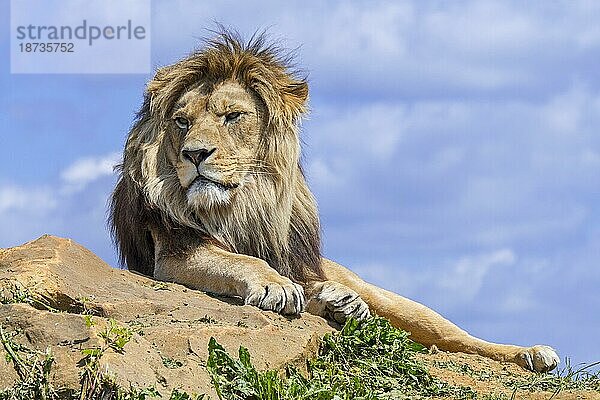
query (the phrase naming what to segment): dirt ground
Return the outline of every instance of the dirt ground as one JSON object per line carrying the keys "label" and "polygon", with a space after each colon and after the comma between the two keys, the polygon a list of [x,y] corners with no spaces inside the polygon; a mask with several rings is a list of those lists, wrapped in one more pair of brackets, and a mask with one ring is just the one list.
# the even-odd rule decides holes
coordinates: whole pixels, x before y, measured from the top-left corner
{"label": "dirt ground", "polygon": [[492,400],[530,400],[600,400],[600,387],[596,387],[595,390],[584,390],[576,385],[568,383],[569,379],[562,379],[554,375],[544,374],[540,375],[527,371],[516,365],[509,363],[499,363],[480,356],[461,354],[454,354],[443,352],[432,354],[420,355],[428,367],[432,375],[453,385],[468,386],[477,392],[477,399]]}

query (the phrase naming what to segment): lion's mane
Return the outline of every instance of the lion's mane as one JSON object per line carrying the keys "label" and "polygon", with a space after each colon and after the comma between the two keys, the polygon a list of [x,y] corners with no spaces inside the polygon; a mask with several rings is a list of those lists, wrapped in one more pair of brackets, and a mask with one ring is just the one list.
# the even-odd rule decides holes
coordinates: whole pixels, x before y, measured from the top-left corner
{"label": "lion's mane", "polygon": [[[308,95],[307,82],[291,69],[289,60],[276,46],[268,45],[264,35],[256,35],[246,43],[237,34],[223,31],[214,39],[207,41],[201,49],[172,65],[159,69],[147,86],[142,106],[129,133],[120,170],[120,177],[111,200],[109,223],[122,261],[129,269],[152,276],[154,267],[154,245],[150,230],[158,230],[166,237],[185,234],[216,243],[227,250],[260,258],[266,261],[281,274],[299,282],[322,278],[320,251],[320,232],[318,215],[314,199],[306,184],[300,164],[299,119],[306,110],[305,103]],[[255,177],[256,185],[242,186],[228,207],[201,210],[189,204],[173,167],[167,159],[164,146],[166,132],[165,125],[176,102],[184,92],[198,83],[214,85],[232,78],[255,93],[262,102],[268,115],[261,136],[258,156],[269,169],[270,174],[259,174]]]}

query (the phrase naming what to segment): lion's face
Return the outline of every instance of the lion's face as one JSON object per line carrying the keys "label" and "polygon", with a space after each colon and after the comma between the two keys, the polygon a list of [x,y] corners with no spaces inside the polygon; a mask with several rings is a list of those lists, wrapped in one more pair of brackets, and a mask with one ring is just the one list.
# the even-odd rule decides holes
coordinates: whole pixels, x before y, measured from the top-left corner
{"label": "lion's face", "polygon": [[184,93],[174,107],[171,119],[167,123],[166,135],[169,161],[175,169],[182,188],[186,191],[188,202],[195,207],[209,208],[228,204],[242,186],[250,183],[255,173],[266,173],[258,155],[261,133],[264,128],[264,106],[259,97],[235,81],[226,81],[214,87],[201,85]]}

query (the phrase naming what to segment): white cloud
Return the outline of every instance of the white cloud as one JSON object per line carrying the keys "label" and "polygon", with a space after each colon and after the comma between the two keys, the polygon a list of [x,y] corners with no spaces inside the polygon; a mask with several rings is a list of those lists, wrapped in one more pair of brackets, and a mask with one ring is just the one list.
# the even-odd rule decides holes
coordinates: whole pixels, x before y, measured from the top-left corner
{"label": "white cloud", "polygon": [[315,132],[311,131],[311,138],[314,143],[313,148],[318,151],[320,146],[328,146],[322,148],[330,151],[333,146],[337,152],[344,153],[344,158],[353,164],[368,159],[378,162],[387,161],[397,148],[402,139],[402,132],[406,124],[406,112],[405,105],[397,103],[378,103],[376,104],[363,104],[359,107],[347,108],[344,112],[337,107],[329,109],[324,107],[317,112],[313,119],[317,118],[321,121]]}
{"label": "white cloud", "polygon": [[586,150],[583,150],[580,156],[581,161],[585,168],[600,168],[600,152],[589,149],[584,149]]}
{"label": "white cloud", "polygon": [[10,185],[0,187],[0,214],[11,212],[18,212],[26,210],[34,214],[44,213],[55,208],[58,203],[57,199],[52,190],[45,188],[27,188]]}
{"label": "white cloud", "polygon": [[547,124],[547,130],[563,134],[576,134],[580,133],[582,119],[586,112],[586,107],[590,107],[592,98],[589,92],[579,85],[575,85],[566,92],[558,94],[552,98],[541,108],[539,112],[541,120]]}
{"label": "white cloud", "polygon": [[514,52],[515,50],[528,47],[543,39],[544,34],[548,36],[555,34],[552,30],[548,33],[548,26],[539,24],[539,15],[531,14],[521,8],[519,9],[505,2],[495,1],[473,1],[466,4],[449,4],[423,16],[426,31],[446,46],[474,53],[489,52],[491,48],[496,52]]}
{"label": "white cloud", "polygon": [[[583,53],[588,54],[591,61],[600,44],[600,31],[596,24],[598,9],[585,1],[575,1],[553,7],[502,1],[473,1],[436,3],[412,1],[401,2],[379,1],[345,2],[341,1],[321,2],[288,1],[284,3],[258,1],[209,3],[181,1],[153,3],[153,30],[161,33],[153,38],[155,56],[161,64],[173,62],[199,43],[197,38],[208,34],[206,28],[215,28],[215,20],[239,29],[248,36],[257,29],[269,27],[274,37],[283,37],[285,47],[294,48],[301,45],[302,67],[314,72],[313,88],[354,93],[392,93],[401,96],[431,93],[444,97],[459,89],[463,95],[465,89],[480,93],[493,93],[507,90],[524,96],[546,88],[565,86],[586,64],[578,62]],[[184,10],[174,23],[171,10]],[[540,68],[547,69],[548,74],[540,74]]]}
{"label": "white cloud", "polygon": [[[551,242],[574,234],[588,224],[597,206],[591,195],[600,181],[600,136],[596,133],[600,118],[597,110],[600,94],[576,83],[544,101],[528,102],[505,99],[489,102],[473,100],[426,100],[322,107],[305,126],[307,171],[316,192],[323,214],[344,217],[355,225],[384,226],[393,220],[390,232],[406,241],[421,239],[419,235],[409,234],[399,228],[398,221],[430,233],[428,245],[451,247],[471,244],[486,247],[511,247],[523,242],[534,243]],[[345,231],[353,227],[329,225],[329,229]],[[349,199],[340,207],[339,198]]]}
{"label": "white cloud", "polygon": [[342,182],[341,181],[340,174],[336,173],[333,169],[325,160],[319,158],[311,161],[306,172],[307,177],[308,181],[312,184],[324,186],[329,185],[336,185]]}
{"label": "white cloud", "polygon": [[[351,267],[360,276],[367,281],[386,288],[407,297],[425,297],[430,303],[442,303],[446,309],[459,308],[471,302],[479,296],[484,282],[489,276],[493,276],[504,270],[513,269],[517,260],[516,256],[512,249],[505,248],[482,253],[465,255],[448,265],[433,265],[427,268],[413,269],[406,267],[393,266],[381,261],[375,261]],[[499,302],[505,304],[507,308],[514,306],[515,299],[519,292],[511,291],[510,296],[499,293],[500,298]]]}
{"label": "white cloud", "polygon": [[121,156],[121,152],[114,152],[103,156],[91,157],[79,159],[62,171],[61,178],[64,184],[63,190],[66,192],[74,192],[83,190],[89,184],[96,180],[113,174],[114,166],[120,162]]}
{"label": "white cloud", "polygon": [[440,288],[449,291],[453,299],[460,299],[463,301],[471,301],[480,291],[484,278],[494,269],[513,265],[517,259],[512,249],[501,249],[495,251],[474,256],[467,256],[462,258],[451,268],[445,271],[436,280],[436,285]]}
{"label": "white cloud", "polygon": [[374,261],[351,266],[347,265],[350,269],[360,276],[365,281],[387,289],[399,294],[408,298],[412,298],[429,282],[436,282],[433,278],[431,270],[422,270],[417,272],[411,273],[409,268],[395,265],[391,265],[382,261],[374,260]]}
{"label": "white cloud", "polygon": [[513,290],[511,287],[505,297],[498,302],[499,307],[500,311],[507,313],[514,313],[514,314],[527,312],[535,308],[538,303],[531,292],[531,290],[525,290],[521,288],[518,290]]}
{"label": "white cloud", "polygon": [[113,167],[120,159],[120,153],[115,152],[102,156],[90,157],[79,159],[63,170],[60,176],[61,183],[54,186],[29,187],[20,185],[6,184],[0,187],[0,214],[8,213],[28,215],[43,215],[53,211],[60,205],[64,205],[76,193],[84,189],[92,183],[102,178],[113,174]]}
{"label": "white cloud", "polygon": [[410,3],[380,3],[372,7],[364,7],[355,3],[343,2],[332,6],[327,17],[328,23],[323,26],[326,31],[320,33],[322,38],[317,49],[318,54],[328,58],[334,55],[340,56],[340,49],[352,56],[366,51],[385,55],[389,57],[400,57],[406,55],[407,45],[404,34],[415,21],[414,8]]}
{"label": "white cloud", "polygon": [[73,238],[113,265],[117,265],[114,250],[110,243],[109,235],[104,228],[105,224],[107,201],[113,186],[106,177],[112,175],[112,167],[117,157],[115,152],[103,156],[91,157],[75,161],[45,186],[31,186],[10,184],[0,184],[0,243],[0,247],[8,247],[18,245],[47,233],[60,236]]}

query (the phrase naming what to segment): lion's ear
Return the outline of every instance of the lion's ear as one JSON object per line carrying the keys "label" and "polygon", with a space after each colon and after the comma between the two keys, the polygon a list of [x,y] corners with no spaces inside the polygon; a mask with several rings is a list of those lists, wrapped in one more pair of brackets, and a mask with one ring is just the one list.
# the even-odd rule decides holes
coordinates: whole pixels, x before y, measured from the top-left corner
{"label": "lion's ear", "polygon": [[284,105],[292,115],[296,118],[298,117],[306,111],[306,104],[308,97],[308,85],[305,79],[298,81],[294,81],[290,83],[285,87],[284,92]]}
{"label": "lion's ear", "polygon": [[153,113],[160,110],[160,117],[164,119],[177,99],[177,95],[179,92],[179,88],[184,87],[188,79],[190,74],[186,74],[178,73],[177,63],[158,69],[154,77],[148,83],[146,87],[146,95],[149,100],[150,110]]}

